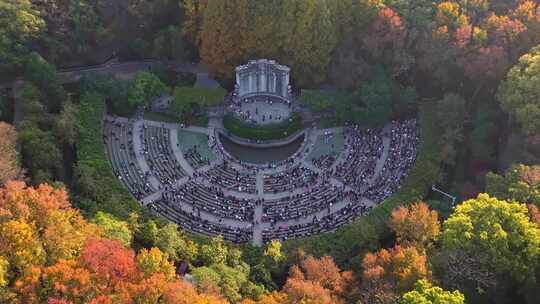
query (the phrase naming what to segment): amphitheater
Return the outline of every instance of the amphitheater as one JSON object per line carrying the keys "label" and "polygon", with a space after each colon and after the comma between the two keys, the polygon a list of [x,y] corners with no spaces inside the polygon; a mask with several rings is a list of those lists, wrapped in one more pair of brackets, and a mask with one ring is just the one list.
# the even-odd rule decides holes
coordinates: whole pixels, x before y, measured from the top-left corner
{"label": "amphitheater", "polygon": [[[396,191],[416,159],[418,141],[416,120],[394,121],[379,129],[370,129],[352,125],[328,129],[306,127],[293,138],[274,148],[288,150],[278,159],[253,162],[242,157],[230,148],[230,141],[240,144],[237,139],[226,136],[221,117],[211,117],[207,127],[202,127],[145,120],[139,115],[132,118],[107,116],[104,120],[104,143],[114,173],[136,199],[153,213],[177,224],[188,232],[210,236],[219,235],[232,242],[249,242],[259,245],[274,239],[287,240],[332,231],[366,213]],[[249,87],[259,89],[258,82],[242,76],[236,79],[239,84],[246,83],[248,89],[239,94],[239,87],[232,94],[235,100],[229,107],[238,110],[245,103],[261,102],[259,117],[264,115],[265,104],[270,112],[280,103],[273,103],[250,91]],[[274,77],[271,84],[280,84],[281,97],[287,106],[290,88],[284,90],[284,84]],[[247,156],[257,155],[257,149],[252,142],[246,141],[250,145]],[[265,86],[265,96],[273,96]],[[250,113],[252,121],[255,113]]]}

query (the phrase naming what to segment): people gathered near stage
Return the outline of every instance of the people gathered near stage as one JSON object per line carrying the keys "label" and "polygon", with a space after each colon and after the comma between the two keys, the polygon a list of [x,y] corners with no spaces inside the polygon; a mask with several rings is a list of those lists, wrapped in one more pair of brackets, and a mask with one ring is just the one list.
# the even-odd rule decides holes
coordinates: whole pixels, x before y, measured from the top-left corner
{"label": "people gathered near stage", "polygon": [[[315,158],[308,157],[314,149],[312,140],[287,160],[278,163],[261,165],[247,164],[234,159],[224,151],[214,134],[209,136],[209,147],[220,157],[211,163],[200,154],[196,146],[183,153],[172,147],[170,127],[156,123],[149,125],[142,120],[131,120],[107,116],[104,122],[103,140],[115,175],[125,184],[134,197],[147,205],[150,210],[176,223],[190,232],[208,235],[222,235],[228,240],[235,242],[253,241],[256,230],[265,242],[275,239],[285,240],[334,230],[362,215],[397,191],[402,181],[416,160],[418,138],[415,120],[395,121],[380,129],[363,128],[355,125],[345,127],[339,136],[344,136],[344,144],[342,153],[335,152],[333,145],[330,153],[321,155],[319,149]],[[330,139],[327,144],[330,148],[331,131],[323,134]]]}

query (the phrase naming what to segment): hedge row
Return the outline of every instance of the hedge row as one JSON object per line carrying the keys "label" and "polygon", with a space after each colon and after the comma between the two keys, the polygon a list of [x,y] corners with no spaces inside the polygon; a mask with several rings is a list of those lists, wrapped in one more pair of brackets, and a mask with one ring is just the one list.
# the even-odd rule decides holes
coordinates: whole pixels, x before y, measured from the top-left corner
{"label": "hedge row", "polygon": [[77,152],[77,162],[74,169],[75,175],[75,189],[77,194],[76,199],[77,206],[85,213],[91,216],[98,211],[103,211],[114,215],[122,219],[126,219],[130,213],[134,211],[141,212],[142,209],[138,203],[131,195],[121,182],[115,177],[105,152],[102,135],[103,133],[102,124],[104,115],[106,111],[105,98],[100,94],[93,92],[87,92],[81,98],[79,108],[78,120],[80,123],[80,138],[76,146]]}
{"label": "hedge row", "polygon": [[224,117],[223,124],[224,128],[236,136],[248,139],[259,140],[272,140],[285,138],[293,134],[302,128],[302,124],[300,116],[294,114],[291,121],[287,121],[283,123],[276,124],[263,127],[245,123],[234,117],[234,116],[230,114]]}
{"label": "hedge row", "polygon": [[333,256],[338,264],[346,268],[354,268],[358,269],[361,259],[365,252],[374,250],[380,247],[379,242],[389,238],[391,234],[387,227],[387,222],[392,210],[402,204],[406,204],[424,199],[432,184],[436,183],[440,178],[441,149],[439,131],[436,125],[435,113],[432,105],[423,105],[418,116],[420,141],[417,159],[413,167],[397,192],[374,209],[369,215],[361,217],[351,224],[341,227],[337,231],[307,238],[285,242],[284,248],[290,253],[299,248],[313,255],[328,255]]}

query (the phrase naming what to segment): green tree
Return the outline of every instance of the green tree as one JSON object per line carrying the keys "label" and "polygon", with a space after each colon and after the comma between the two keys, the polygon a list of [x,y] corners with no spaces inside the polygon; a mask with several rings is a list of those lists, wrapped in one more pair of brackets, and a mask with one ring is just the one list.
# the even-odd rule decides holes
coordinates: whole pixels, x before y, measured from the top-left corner
{"label": "green tree", "polygon": [[135,237],[138,241],[143,243],[146,247],[150,247],[154,246],[158,238],[159,230],[158,226],[154,220],[150,219],[150,220],[144,222],[137,231],[135,235]]}
{"label": "green tree", "polygon": [[400,15],[409,27],[419,30],[419,29],[433,21],[435,10],[435,2],[430,0],[384,0],[385,4],[390,7]]}
{"label": "green tree", "polygon": [[443,149],[441,158],[446,165],[454,165],[457,153],[457,148],[464,138],[464,122],[466,118],[465,101],[461,96],[453,93],[449,93],[444,96],[444,98],[437,103],[437,119],[439,127],[444,130],[442,134]]}
{"label": "green tree", "polygon": [[29,174],[35,184],[54,180],[54,178],[58,176],[63,172],[62,159],[62,153],[57,144],[57,140],[51,131],[45,131],[39,128],[34,122],[28,121],[23,121],[20,125],[19,139],[21,140],[22,148],[23,163],[29,171]]}
{"label": "green tree", "polygon": [[281,242],[278,240],[273,240],[269,243],[268,243],[266,248],[264,252],[264,255],[269,258],[272,262],[276,264],[280,262],[284,259],[284,257],[281,250],[282,246]]}
{"label": "green tree", "polygon": [[490,265],[496,272],[508,274],[517,280],[522,281],[533,276],[540,256],[540,229],[529,219],[527,207],[523,204],[504,201],[493,198],[486,194],[480,194],[477,198],[466,201],[457,207],[452,215],[444,223],[444,230],[442,236],[444,250],[463,250],[472,254],[485,256]]}
{"label": "green tree", "polygon": [[333,1],[329,1],[308,0],[306,1],[284,1],[282,7],[281,17],[279,21],[281,27],[279,31],[283,36],[277,38],[282,41],[283,45],[282,55],[284,62],[290,65],[295,73],[295,78],[300,86],[307,86],[320,83],[326,79],[326,74],[328,66],[331,60],[331,56],[337,43],[338,33],[338,28],[333,11]]}
{"label": "green tree", "polygon": [[499,114],[494,110],[494,107],[492,103],[482,103],[474,114],[473,121],[473,130],[471,134],[471,151],[474,158],[490,164],[494,163],[496,159],[496,150],[498,138],[498,127],[497,123]]}
{"label": "green tree", "polygon": [[152,100],[160,96],[168,91],[167,87],[161,81],[157,76],[151,73],[145,72],[140,72],[136,75],[127,97],[128,104],[133,110],[141,106],[146,106],[150,104]]}
{"label": "green tree", "polygon": [[415,285],[415,289],[411,291],[404,294],[399,302],[401,304],[436,304],[440,303],[449,304],[465,304],[465,297],[457,290],[452,292],[446,291],[439,287],[433,285],[425,280],[419,280]]}
{"label": "green tree", "polygon": [[168,259],[168,255],[162,252],[157,248],[154,247],[149,250],[143,248],[136,257],[136,261],[139,268],[144,274],[147,278],[154,274],[159,273],[163,274],[168,280],[172,280],[175,276],[175,270],[174,266]]}
{"label": "green tree", "polygon": [[510,168],[502,175],[500,175],[490,172],[486,175],[486,192],[493,196],[503,199],[510,200],[515,200],[524,203],[533,203],[540,207],[540,165],[528,166],[520,164]]}
{"label": "green tree", "polygon": [[43,100],[49,112],[58,113],[62,108],[62,103],[66,100],[67,96],[66,92],[61,84],[55,67],[49,63],[37,53],[33,52],[28,57],[26,64],[25,75],[25,79],[30,81],[38,87],[44,96]]}
{"label": "green tree", "polygon": [[184,61],[188,58],[188,52],[186,43],[182,35],[181,29],[178,27],[172,25],[158,32],[154,40],[153,45],[153,56],[163,60],[167,60]]}
{"label": "green tree", "polygon": [[3,14],[0,14],[0,71],[12,71],[14,67],[20,67],[24,62],[24,55],[29,50],[27,45],[29,40],[38,36],[45,26],[45,23],[40,15],[39,11],[35,9],[30,0],[20,0],[16,1],[0,1],[0,10]]}
{"label": "green tree", "polygon": [[228,252],[227,246],[225,244],[222,236],[216,236],[211,239],[208,243],[202,245],[200,249],[200,258],[203,264],[206,265],[225,263],[227,258]]}
{"label": "green tree", "polygon": [[228,1],[208,1],[204,11],[200,33],[200,43],[199,50],[202,61],[210,66],[217,75],[223,77],[231,77],[235,66],[238,65],[245,59],[246,51],[244,47],[243,37],[248,33],[250,28],[248,22],[248,9],[246,0],[232,0]]}
{"label": "green tree", "polygon": [[122,116],[129,116],[131,113],[131,108],[128,102],[128,94],[131,85],[129,81],[124,81],[116,79],[113,75],[109,74],[93,73],[84,73],[80,82],[80,90],[83,92],[87,92],[91,91],[95,92],[99,92],[105,97],[111,111],[115,114]]}
{"label": "green tree", "polygon": [[171,0],[158,0],[154,1],[134,0],[128,0],[128,13],[135,19],[133,20],[137,25],[139,31],[142,31],[142,34],[149,34],[154,33],[165,27],[172,22],[176,22],[182,19],[182,14],[184,10],[182,4],[179,4],[179,1]]}
{"label": "green tree", "polygon": [[55,121],[55,132],[59,139],[64,143],[70,145],[74,145],[78,141],[80,128],[80,124],[78,120],[78,112],[79,108],[75,105],[69,101],[64,104],[63,109],[58,117]]}
{"label": "green tree", "polygon": [[94,217],[91,222],[97,225],[102,228],[104,232],[104,236],[111,239],[115,239],[120,241],[126,246],[130,246],[133,238],[131,229],[130,230],[127,222],[119,220],[113,216],[109,214],[100,211]]}
{"label": "green tree", "polygon": [[503,110],[509,114],[515,121],[519,123],[526,134],[531,135],[540,133],[540,97],[540,80],[537,76],[540,72],[540,45],[531,49],[529,53],[522,56],[517,64],[509,71],[506,79],[500,85],[497,94],[497,98],[500,103]]}
{"label": "green tree", "polygon": [[231,267],[221,263],[208,266],[196,268],[192,271],[192,275],[200,288],[205,286],[212,285],[218,288],[221,293],[232,303],[236,303],[240,301],[246,291],[249,291],[252,283],[248,280],[249,268],[241,267]]}
{"label": "green tree", "polygon": [[34,84],[30,83],[25,83],[19,93],[19,97],[17,101],[21,103],[21,107],[27,117],[32,118],[42,116],[45,112],[45,108],[41,102],[42,95],[40,91]]}
{"label": "green tree", "polygon": [[375,18],[379,9],[382,4],[383,0],[343,0],[341,1],[336,1],[334,11],[335,9],[335,16],[340,35],[340,40],[349,36],[354,35],[352,36],[362,33]]}
{"label": "green tree", "polygon": [[362,85],[356,93],[362,105],[361,115],[357,121],[365,121],[372,125],[382,124],[386,122],[390,119],[393,112],[393,103],[392,84],[390,80],[382,67],[379,67],[373,80]]}
{"label": "green tree", "polygon": [[184,235],[178,231],[178,227],[174,224],[170,223],[160,229],[155,242],[155,246],[165,253],[167,253],[173,260],[178,261],[183,260],[187,262],[193,262],[196,256],[197,256],[198,250],[197,244],[195,243],[185,235]]}
{"label": "green tree", "polygon": [[51,62],[62,63],[68,61],[72,61],[84,63],[87,60],[91,61],[93,56],[91,52],[96,50],[97,47],[102,46],[110,42],[112,37],[102,25],[100,16],[97,14],[94,4],[87,1],[81,0],[51,0],[39,3],[36,8],[40,10],[40,15],[44,18],[47,25],[47,30],[41,37],[39,41],[44,53]]}

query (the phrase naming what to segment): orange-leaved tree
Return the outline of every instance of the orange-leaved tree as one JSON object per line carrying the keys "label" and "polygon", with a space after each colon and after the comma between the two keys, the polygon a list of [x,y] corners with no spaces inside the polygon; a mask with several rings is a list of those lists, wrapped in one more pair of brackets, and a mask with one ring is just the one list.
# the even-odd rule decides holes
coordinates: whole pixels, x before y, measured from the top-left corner
{"label": "orange-leaved tree", "polygon": [[414,247],[401,247],[399,245],[391,249],[382,249],[375,253],[369,253],[363,258],[362,265],[363,270],[362,279],[362,298],[367,303],[394,303],[401,293],[412,289],[416,281],[420,279],[430,279],[431,275],[428,265],[426,255]]}
{"label": "orange-leaved tree", "polygon": [[287,296],[288,300],[283,303],[341,303],[346,298],[351,296],[354,283],[352,272],[348,271],[341,271],[334,262],[332,258],[328,256],[320,258],[316,258],[309,256],[299,264],[301,265],[294,265],[290,270],[288,279],[284,287],[284,292]]}
{"label": "orange-leaved tree", "polygon": [[35,188],[27,187],[23,182],[7,182],[4,188],[0,189],[0,303],[49,303],[53,304],[74,303],[108,304],[117,303],[166,303],[225,304],[223,299],[215,295],[199,294],[194,287],[178,278],[168,255],[155,248],[141,250],[137,256],[131,248],[125,246],[122,242],[104,237],[103,230],[85,220],[76,209],[71,208],[66,191],[45,185],[41,185]]}
{"label": "orange-leaved tree", "polygon": [[429,247],[433,242],[437,240],[440,234],[440,224],[438,220],[437,212],[430,210],[427,204],[422,202],[412,204],[408,207],[402,206],[393,210],[391,216],[389,224],[390,228],[396,233],[397,241],[402,245],[409,245],[417,247],[419,249]]}

